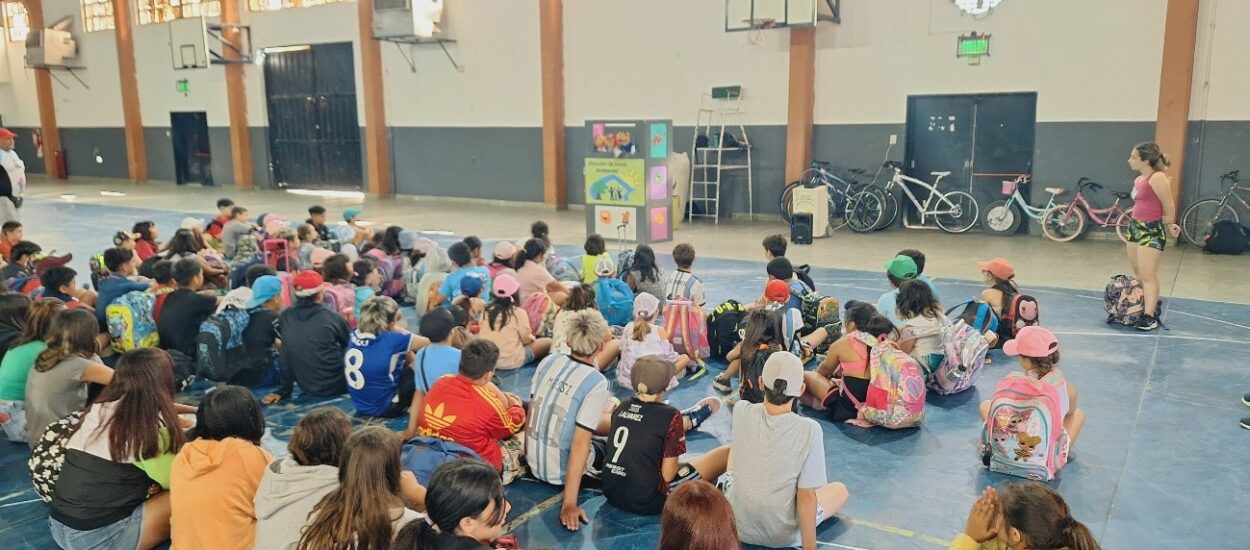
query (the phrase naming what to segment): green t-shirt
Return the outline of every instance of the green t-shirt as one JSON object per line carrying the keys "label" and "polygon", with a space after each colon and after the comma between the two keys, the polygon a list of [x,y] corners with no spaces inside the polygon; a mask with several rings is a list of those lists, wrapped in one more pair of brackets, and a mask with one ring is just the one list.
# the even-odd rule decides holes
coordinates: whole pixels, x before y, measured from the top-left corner
{"label": "green t-shirt", "polygon": [[38,356],[46,347],[44,342],[36,340],[13,348],[8,351],[0,362],[0,400],[20,401],[25,399],[25,390],[27,378]]}

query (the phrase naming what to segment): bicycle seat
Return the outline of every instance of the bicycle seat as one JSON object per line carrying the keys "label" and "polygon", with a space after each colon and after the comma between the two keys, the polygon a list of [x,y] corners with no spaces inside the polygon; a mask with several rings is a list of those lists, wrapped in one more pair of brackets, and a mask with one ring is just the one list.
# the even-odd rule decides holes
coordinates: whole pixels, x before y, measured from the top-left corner
{"label": "bicycle seat", "polygon": [[824,168],[828,169],[832,166],[830,162],[814,160],[813,159],[812,164],[812,168]]}
{"label": "bicycle seat", "polygon": [[1046,187],[1044,190],[1048,193],[1055,195],[1060,195],[1066,193],[1066,188],[1050,187]]}
{"label": "bicycle seat", "polygon": [[933,171],[929,174],[936,177],[944,177],[948,176],[953,172],[949,171]]}
{"label": "bicycle seat", "polygon": [[1118,199],[1129,199],[1131,195],[1129,192],[1111,191],[1110,194]]}
{"label": "bicycle seat", "polygon": [[854,175],[862,175],[866,173],[865,169],[852,168],[848,170],[848,172]]}

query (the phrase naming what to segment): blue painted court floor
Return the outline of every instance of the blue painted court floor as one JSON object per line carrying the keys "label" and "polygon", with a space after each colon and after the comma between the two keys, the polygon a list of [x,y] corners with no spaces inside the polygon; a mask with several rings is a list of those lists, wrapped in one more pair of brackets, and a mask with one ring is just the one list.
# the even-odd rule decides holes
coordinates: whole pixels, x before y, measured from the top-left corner
{"label": "blue painted court floor", "polygon": [[[1075,450],[1077,456],[1051,485],[1065,495],[1074,516],[1090,527],[1104,548],[1250,548],[1250,488],[1247,484],[1250,432],[1238,428],[1237,419],[1250,413],[1239,399],[1250,387],[1250,306],[1182,299],[1166,300],[1164,320],[1170,329],[1147,333],[1105,325],[1100,293],[1033,286],[1029,280],[1045,280],[1045,274],[1022,273],[1023,286],[1041,302],[1042,322],[1060,336],[1063,368],[1080,392],[1079,403],[1089,418]],[[968,509],[982,488],[1017,480],[984,470],[976,450],[981,428],[976,404],[989,396],[1001,375],[1019,367],[1014,360],[995,353],[975,389],[953,396],[930,396],[925,424],[917,430],[891,431],[834,425],[822,420],[829,479],[846,483],[852,499],[836,518],[819,526],[819,539],[825,548],[903,549],[944,547],[963,527]],[[658,541],[658,518],[633,515],[613,508],[595,491],[583,490],[580,499],[592,520],[577,533],[569,533],[558,522],[559,488],[523,479],[506,488],[512,507],[510,527],[525,548],[651,549]],[[31,200],[24,209],[29,237],[47,248],[75,253],[74,267],[85,273],[87,255],[109,246],[111,233],[140,219],[153,219],[169,234],[185,215],[171,212]],[[0,548],[55,548],[47,531],[46,506],[35,498],[26,473],[27,449],[22,445],[0,443]],[[705,281],[709,305],[731,297],[745,301],[759,295],[765,279],[763,262],[699,259],[694,270]],[[874,300],[886,287],[883,274],[816,268],[811,272],[821,292],[842,299]],[[347,399],[313,400],[298,398],[267,409],[272,448],[278,452],[297,419],[312,407],[326,405],[350,409]],[[728,416],[723,411],[710,421],[708,432],[690,435],[690,452],[701,453],[729,439]],[[681,408],[714,393],[709,376],[682,384],[667,397]],[[981,284],[968,281],[938,280],[940,295],[950,304],[977,294]],[[533,366],[501,374],[506,390],[525,394]],[[1108,276],[1124,271],[1119,257],[1106,259]],[[893,250],[863,250],[885,260]],[[941,256],[942,250],[925,250],[930,257]],[[453,238],[437,236],[445,245]]]}

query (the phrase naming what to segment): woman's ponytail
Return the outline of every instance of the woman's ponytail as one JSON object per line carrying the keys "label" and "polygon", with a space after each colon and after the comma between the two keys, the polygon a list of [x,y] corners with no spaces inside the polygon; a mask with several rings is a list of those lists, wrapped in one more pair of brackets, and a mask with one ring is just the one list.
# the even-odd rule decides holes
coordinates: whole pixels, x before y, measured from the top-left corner
{"label": "woman's ponytail", "polygon": [[1069,516],[1065,530],[1068,536],[1068,546],[1070,550],[1100,550],[1100,546],[1089,529],[1084,524]]}

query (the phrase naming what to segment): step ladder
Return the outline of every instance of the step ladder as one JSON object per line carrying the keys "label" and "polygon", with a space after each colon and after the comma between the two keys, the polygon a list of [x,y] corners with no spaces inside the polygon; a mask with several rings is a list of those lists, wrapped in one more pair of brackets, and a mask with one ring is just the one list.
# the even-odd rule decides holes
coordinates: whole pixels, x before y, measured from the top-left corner
{"label": "step ladder", "polygon": [[[753,186],[752,147],[742,120],[741,87],[729,87],[717,89],[715,93],[703,93],[696,119],[692,148],[690,196],[687,202],[688,215],[692,222],[696,218],[710,218],[718,225],[719,219],[721,187],[728,175],[739,181],[745,180],[748,198],[748,216],[753,220]],[[736,142],[724,147],[727,127]],[[695,204],[701,205],[702,213],[696,212]],[[700,136],[705,137],[706,142],[700,144]],[[745,179],[736,176],[745,172]]]}

